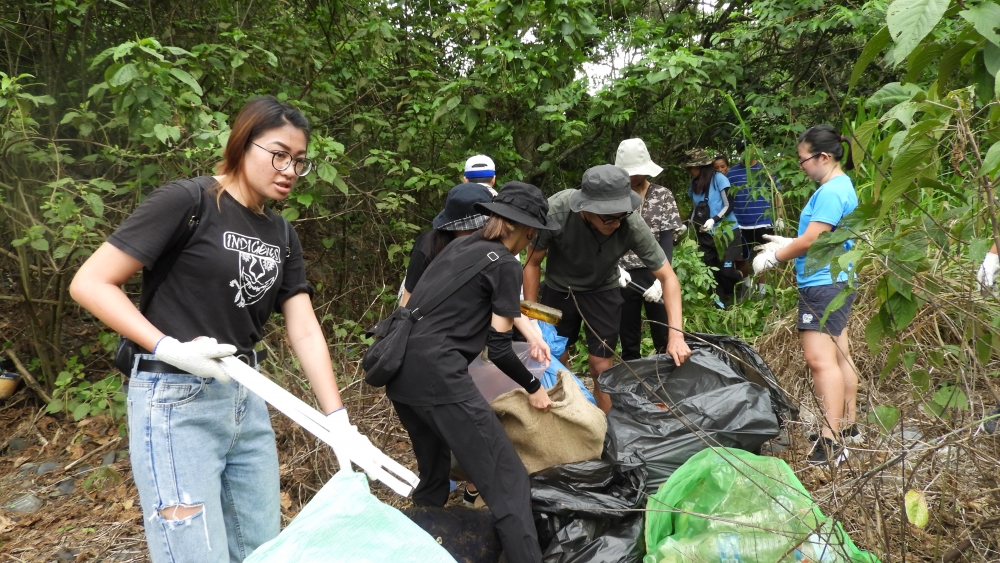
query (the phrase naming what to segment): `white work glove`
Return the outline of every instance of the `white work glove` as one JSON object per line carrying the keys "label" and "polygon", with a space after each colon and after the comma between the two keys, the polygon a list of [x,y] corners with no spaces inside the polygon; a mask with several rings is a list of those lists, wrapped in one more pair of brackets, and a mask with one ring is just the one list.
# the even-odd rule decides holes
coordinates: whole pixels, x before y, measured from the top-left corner
{"label": "white work glove", "polygon": [[712,218],[708,218],[700,229],[700,231],[705,232],[710,232],[715,225],[715,220]]}
{"label": "white work glove", "polygon": [[686,224],[682,224],[682,225],[674,230],[673,238],[675,242],[679,240],[686,232],[688,228]]}
{"label": "white work glove", "polygon": [[768,241],[759,247],[759,252],[774,251],[775,252],[790,245],[794,240],[793,238],[783,237],[775,235],[763,235],[763,238]]}
{"label": "white work glove", "polygon": [[783,231],[785,226],[784,222],[782,218],[777,218],[773,223],[773,227],[775,231]]}
{"label": "white work glove", "polygon": [[214,378],[222,382],[228,383],[231,379],[218,359],[236,354],[236,346],[225,344],[219,344],[216,339],[207,337],[199,337],[189,342],[182,343],[174,338],[168,336],[160,339],[154,348],[153,353],[156,359],[167,363],[198,377],[207,378]]}
{"label": "white work glove", "polygon": [[982,264],[979,269],[977,275],[977,280],[982,289],[991,289],[995,294],[997,291],[996,285],[997,274],[1000,273],[1000,256],[991,252],[987,252]]}
{"label": "white work glove", "polygon": [[346,408],[342,407],[326,416],[327,428],[333,435],[336,441],[335,451],[339,458],[345,456],[352,462],[363,468],[380,466],[379,456],[384,454],[373,446],[367,437],[359,433],[356,426],[350,424]]}
{"label": "white work glove", "polygon": [[662,287],[659,279],[655,279],[649,287],[643,294],[644,299],[649,302],[662,302]]}
{"label": "white work glove", "polygon": [[619,284],[621,288],[626,288],[631,281],[631,277],[629,273],[620,266],[618,267],[619,273]]}
{"label": "white work glove", "polygon": [[760,248],[752,263],[754,276],[758,275],[763,271],[773,267],[780,263],[776,257],[776,250],[765,250]]}

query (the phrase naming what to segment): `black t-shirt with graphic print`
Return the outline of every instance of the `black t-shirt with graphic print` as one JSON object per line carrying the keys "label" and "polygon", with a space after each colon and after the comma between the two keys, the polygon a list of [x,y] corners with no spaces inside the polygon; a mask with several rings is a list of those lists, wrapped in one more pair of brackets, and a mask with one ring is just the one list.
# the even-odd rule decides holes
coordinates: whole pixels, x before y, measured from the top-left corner
{"label": "black t-shirt with graphic print", "polygon": [[483,240],[481,233],[477,232],[451,242],[427,267],[416,286],[407,307],[412,310],[429,301],[444,287],[491,252],[495,252],[500,257],[413,325],[407,344],[403,363],[397,376],[388,384],[386,392],[391,399],[410,405],[421,406],[456,403],[481,396],[468,373],[468,365],[484,348],[493,313],[510,318],[520,317],[520,290],[522,282],[521,263],[498,241]]}
{"label": "black t-shirt with graphic print", "polygon": [[[285,228],[283,219],[268,208],[262,216],[252,212],[224,191],[216,204],[216,190],[205,191],[200,223],[157,291],[145,314],[151,323],[167,335],[185,343],[199,336],[208,336],[237,347],[239,353],[247,353],[264,337],[263,327],[272,312],[278,312],[286,299],[302,292],[313,293],[305,278],[302,248],[294,229],[288,229],[290,253],[287,257],[284,246]],[[192,180],[171,182],[152,192],[109,238],[108,242],[141,262],[147,272],[181,235],[191,217],[198,214],[198,189],[207,190],[216,183],[212,177],[200,177]]]}

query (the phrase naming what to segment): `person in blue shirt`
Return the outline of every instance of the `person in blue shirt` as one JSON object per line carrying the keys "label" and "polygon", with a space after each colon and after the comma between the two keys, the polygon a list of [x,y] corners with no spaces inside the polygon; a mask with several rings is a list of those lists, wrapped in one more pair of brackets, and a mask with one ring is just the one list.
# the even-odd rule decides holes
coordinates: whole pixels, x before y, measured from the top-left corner
{"label": "person in blue shirt", "polygon": [[[806,271],[806,255],[811,245],[821,233],[836,230],[843,219],[857,207],[858,201],[852,181],[843,171],[840,163],[845,155],[844,144],[850,141],[828,124],[810,127],[799,137],[798,152],[799,165],[808,177],[820,185],[801,212],[797,238],[765,237],[772,242],[763,245],[753,263],[755,274],[782,262],[794,259],[799,296],[797,326],[800,332],[805,358],[813,377],[814,391],[824,410],[825,421],[809,459],[810,463],[818,465],[836,463],[846,458],[848,452],[841,441],[855,439],[859,434],[855,425],[858,378],[850,355],[848,335],[844,330],[857,292],[852,291],[842,306],[829,314],[825,323],[820,324],[828,306],[843,291],[849,280],[848,272],[842,271],[833,279],[829,263],[816,271]],[[853,240],[845,242],[846,249],[853,247]]]}
{"label": "person in blue shirt", "polygon": [[[755,249],[765,242],[764,235],[774,235],[776,230],[781,231],[783,227],[783,221],[780,216],[781,202],[778,190],[773,190],[774,207],[770,200],[772,190],[770,189],[771,179],[746,143],[741,139],[736,142],[736,150],[745,157],[730,168],[724,156],[717,156],[715,163],[716,171],[723,167],[732,187],[734,213],[743,237],[743,254],[749,260],[755,256]],[[749,279],[749,262],[743,262],[745,267],[741,271]],[[748,161],[749,168],[744,163],[744,159]]]}
{"label": "person in blue shirt", "polygon": [[[743,279],[743,274],[738,270],[739,262],[746,260],[742,253],[742,240],[738,224],[735,217],[730,197],[727,192],[730,187],[729,180],[713,168],[713,154],[703,149],[695,149],[687,152],[685,165],[691,177],[689,193],[693,203],[692,213],[690,221],[698,228],[697,238],[700,250],[703,254],[703,260],[708,266],[716,268],[714,274],[717,284],[716,292],[723,302],[731,301],[736,284]],[[720,257],[716,241],[717,237],[723,240],[725,250]]]}

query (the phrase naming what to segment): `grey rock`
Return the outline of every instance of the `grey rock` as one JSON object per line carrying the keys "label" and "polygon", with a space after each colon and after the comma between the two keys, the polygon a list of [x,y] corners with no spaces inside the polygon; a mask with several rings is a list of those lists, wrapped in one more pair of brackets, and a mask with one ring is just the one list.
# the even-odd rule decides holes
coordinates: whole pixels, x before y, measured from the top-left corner
{"label": "grey rock", "polygon": [[105,466],[113,464],[116,460],[117,452],[113,450],[106,453],[102,458],[101,466]]}
{"label": "grey rock", "polygon": [[41,475],[53,471],[61,466],[61,464],[57,462],[53,462],[49,461],[51,462],[46,462],[37,468],[36,474]]}
{"label": "grey rock", "polygon": [[31,513],[37,511],[43,505],[43,501],[31,493],[18,498],[12,502],[5,506],[6,509],[17,513]]}
{"label": "grey rock", "polygon": [[54,555],[57,559],[59,561],[71,562],[76,560],[77,555],[79,554],[79,550],[75,549],[65,548],[61,548],[56,551]]}
{"label": "grey rock", "polygon": [[18,468],[18,475],[25,475],[29,473],[34,472],[38,465],[39,464],[31,462],[24,464]]}
{"label": "grey rock", "polygon": [[26,439],[22,438],[13,438],[8,444],[8,452],[15,452],[22,451],[28,448],[30,444]]}
{"label": "grey rock", "polygon": [[75,488],[75,485],[72,479],[65,479],[57,484],[54,490],[50,493],[49,497],[55,497],[64,496],[72,493]]}

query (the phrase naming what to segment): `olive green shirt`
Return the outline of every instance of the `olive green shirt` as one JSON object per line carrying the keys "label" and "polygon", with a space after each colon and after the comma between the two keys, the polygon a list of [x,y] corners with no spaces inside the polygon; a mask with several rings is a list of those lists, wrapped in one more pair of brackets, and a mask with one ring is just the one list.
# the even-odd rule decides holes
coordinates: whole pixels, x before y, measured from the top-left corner
{"label": "olive green shirt", "polygon": [[567,189],[550,197],[548,217],[558,222],[562,227],[557,231],[540,231],[532,245],[535,249],[547,251],[546,259],[545,284],[556,291],[566,292],[570,287],[575,292],[586,293],[618,288],[618,260],[630,250],[634,252],[648,269],[656,271],[666,263],[666,257],[651,231],[639,214],[633,212],[609,237],[591,228],[579,213],[570,210],[569,200],[574,190]]}

